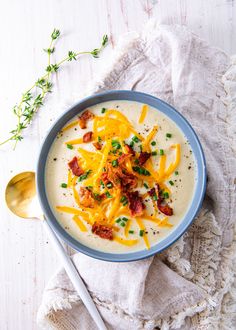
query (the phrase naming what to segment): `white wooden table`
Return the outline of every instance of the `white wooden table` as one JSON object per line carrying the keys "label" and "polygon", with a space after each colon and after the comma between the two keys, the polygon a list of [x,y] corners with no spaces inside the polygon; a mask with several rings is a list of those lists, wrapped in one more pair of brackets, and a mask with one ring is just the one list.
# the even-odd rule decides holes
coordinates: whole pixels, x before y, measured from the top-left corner
{"label": "white wooden table", "polygon": [[38,115],[32,126],[28,129],[23,142],[19,143],[16,150],[12,152],[10,144],[0,149],[0,183],[1,195],[0,212],[1,216],[0,239],[0,330],[33,330],[38,328],[35,321],[37,309],[40,303],[43,289],[49,278],[59,265],[55,254],[48,243],[40,223],[20,220],[8,212],[4,203],[4,188],[7,182],[12,175],[23,170],[34,170],[38,154],[40,142],[57,114],[66,109],[66,101],[74,101],[80,97],[87,85],[105,64],[104,58],[108,57],[121,34],[133,30],[141,31],[143,25],[150,18],[157,18],[159,22],[171,24],[175,23],[187,25],[192,30],[213,45],[221,48],[231,54],[236,53],[236,2],[232,0],[119,0],[42,0],[38,1],[26,0],[1,1],[0,18],[1,43],[0,52],[0,109],[1,113],[0,128],[0,137],[3,138],[14,126],[15,122],[10,110],[17,101],[22,92],[29,87],[42,72],[46,64],[46,56],[42,49],[47,47],[50,34],[54,27],[59,28],[63,33],[57,45],[56,60],[60,59],[68,50],[91,49],[98,46],[102,35],[107,32],[110,36],[110,49],[106,50],[99,60],[87,57],[64,67],[58,74],[54,82],[54,91]]}

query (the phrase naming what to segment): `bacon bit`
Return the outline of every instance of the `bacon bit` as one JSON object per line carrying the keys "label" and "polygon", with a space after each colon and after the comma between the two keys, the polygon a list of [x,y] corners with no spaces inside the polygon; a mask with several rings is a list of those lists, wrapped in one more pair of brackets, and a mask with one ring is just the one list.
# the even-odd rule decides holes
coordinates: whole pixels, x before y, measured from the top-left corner
{"label": "bacon bit", "polygon": [[110,181],[108,177],[108,173],[107,172],[103,172],[105,173],[102,173],[101,178],[103,182],[105,185],[109,183],[110,183]]}
{"label": "bacon bit", "polygon": [[145,207],[144,202],[143,204],[142,198],[143,197],[139,196],[139,192],[137,191],[133,191],[135,192],[127,192],[127,196],[129,203],[129,207],[131,214],[131,216],[140,216],[143,214]]}
{"label": "bacon bit", "polygon": [[130,159],[131,154],[122,154],[122,155],[118,157],[118,161],[119,165],[120,165],[125,162],[129,157]]}
{"label": "bacon bit", "polygon": [[79,193],[80,197],[80,201],[81,205],[85,206],[83,207],[93,208],[94,206],[94,200],[92,194],[92,192],[88,189],[84,187],[80,187]]}
{"label": "bacon bit", "polygon": [[133,156],[135,156],[135,152],[131,146],[127,144],[124,145],[126,146],[124,146],[127,153]]}
{"label": "bacon bit", "polygon": [[173,214],[173,209],[167,204],[158,204],[158,209],[164,214],[168,216],[172,216]]}
{"label": "bacon bit", "polygon": [[[121,188],[121,183],[120,178],[118,174],[118,172],[120,168],[118,167],[116,168],[114,167],[110,164],[108,164],[107,167],[107,173],[106,171],[108,183],[111,182],[115,188],[116,187]],[[105,184],[105,181],[104,182]]]}
{"label": "bacon bit", "polygon": [[164,198],[161,196],[161,192],[159,184],[156,184],[156,188],[157,189],[153,188],[147,192],[152,198],[156,193],[157,197],[157,206],[159,210],[160,211],[164,214],[168,216],[172,216],[173,214],[173,210],[168,204],[164,202]]}
{"label": "bacon bit", "polygon": [[92,113],[88,110],[87,110],[83,112],[81,116],[79,116],[78,120],[79,122],[79,126],[80,124],[81,129],[85,129],[87,126],[87,121],[94,118],[94,114]]}
{"label": "bacon bit", "polygon": [[107,198],[106,194],[104,193],[100,195],[100,199],[101,201]]}
{"label": "bacon bit", "polygon": [[137,186],[137,180],[136,176],[132,174],[127,172],[126,170],[121,168],[117,168],[117,174],[120,180],[123,190],[127,190],[129,189],[136,188]]}
{"label": "bacon bit", "polygon": [[[108,164],[107,169],[107,176],[108,181],[112,183],[114,187],[121,188],[122,188],[123,192],[125,189],[125,191],[129,189],[134,188],[137,186],[137,177],[132,174],[127,172],[126,170],[119,167],[114,168],[111,164]],[[106,176],[104,176],[105,177],[106,179]]]}
{"label": "bacon bit", "polygon": [[104,225],[99,224],[95,222],[92,226],[92,233],[93,233],[99,236],[104,239],[113,240],[113,229]]}
{"label": "bacon bit", "polygon": [[84,172],[84,170],[79,166],[77,157],[75,156],[68,164],[68,165],[72,172],[75,176],[79,176],[83,174]]}
{"label": "bacon bit", "polygon": [[83,135],[83,142],[86,143],[91,141],[92,139],[93,132],[90,131],[86,133]]}
{"label": "bacon bit", "polygon": [[152,153],[145,152],[141,152],[139,156],[139,165],[144,165],[149,158],[150,158],[151,154]]}
{"label": "bacon bit", "polygon": [[94,146],[97,150],[101,150],[102,149],[102,145],[98,142],[94,142],[93,144]]}
{"label": "bacon bit", "polygon": [[152,188],[152,189],[148,191],[149,196],[153,197],[156,193],[156,192],[155,188]]}

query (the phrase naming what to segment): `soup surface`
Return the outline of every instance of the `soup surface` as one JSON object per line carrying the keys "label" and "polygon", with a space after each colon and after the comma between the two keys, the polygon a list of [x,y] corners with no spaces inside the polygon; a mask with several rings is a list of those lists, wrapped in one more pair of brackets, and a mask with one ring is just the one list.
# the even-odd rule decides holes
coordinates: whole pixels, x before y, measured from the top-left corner
{"label": "soup surface", "polygon": [[131,101],[111,101],[95,105],[77,116],[68,123],[58,135],[51,147],[46,164],[46,184],[47,196],[52,210],[62,227],[71,235],[83,244],[97,250],[113,253],[122,253],[148,249],[169,235],[180,223],[187,211],[192,200],[195,184],[196,171],[192,151],[186,138],[174,122],[161,112],[144,104]]}

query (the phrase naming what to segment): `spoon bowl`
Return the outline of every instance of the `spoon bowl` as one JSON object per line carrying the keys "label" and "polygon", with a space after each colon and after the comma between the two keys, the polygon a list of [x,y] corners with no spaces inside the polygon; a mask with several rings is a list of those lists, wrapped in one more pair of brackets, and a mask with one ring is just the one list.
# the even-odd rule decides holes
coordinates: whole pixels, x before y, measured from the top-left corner
{"label": "spoon bowl", "polygon": [[13,213],[19,217],[27,219],[38,219],[42,217],[40,207],[38,201],[36,190],[35,177],[35,173],[30,171],[26,171],[28,172],[23,172],[16,175],[11,179],[7,185],[5,192],[5,197],[6,203],[8,207]]}

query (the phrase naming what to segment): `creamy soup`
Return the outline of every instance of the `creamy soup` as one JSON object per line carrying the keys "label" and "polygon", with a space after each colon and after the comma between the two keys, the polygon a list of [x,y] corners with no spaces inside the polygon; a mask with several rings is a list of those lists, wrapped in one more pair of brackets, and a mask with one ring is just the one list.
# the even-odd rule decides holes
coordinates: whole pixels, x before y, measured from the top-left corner
{"label": "creamy soup", "polygon": [[180,223],[187,211],[192,200],[195,184],[196,171],[191,148],[186,138],[174,122],[161,112],[144,104],[131,101],[110,101],[93,106],[71,120],[58,135],[51,147],[46,166],[46,184],[47,196],[52,210],[61,225],[67,232],[81,243],[94,249],[112,253],[126,253],[150,248],[168,236]]}

